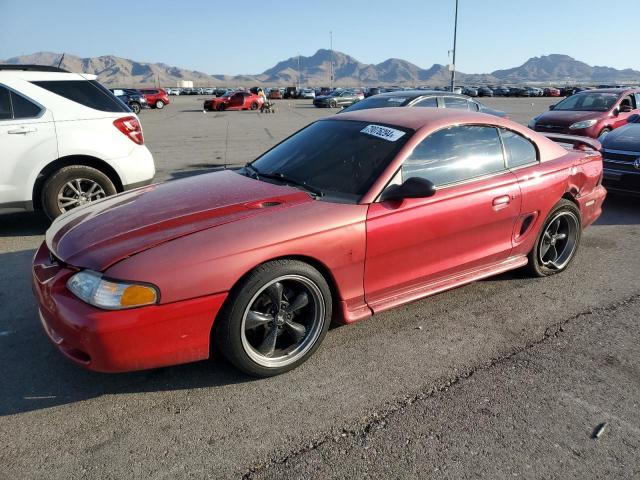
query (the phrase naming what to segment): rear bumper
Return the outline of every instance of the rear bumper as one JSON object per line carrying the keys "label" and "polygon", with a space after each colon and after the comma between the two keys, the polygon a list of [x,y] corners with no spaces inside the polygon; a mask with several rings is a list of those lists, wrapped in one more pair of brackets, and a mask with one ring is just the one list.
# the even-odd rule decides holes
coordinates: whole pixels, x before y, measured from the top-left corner
{"label": "rear bumper", "polygon": [[109,159],[108,162],[113,166],[120,177],[124,190],[129,190],[145,184],[151,183],[154,177],[156,172],[154,160],[152,154],[145,145],[136,145],[128,155],[124,157],[115,159]]}
{"label": "rear bumper", "polygon": [[606,197],[607,191],[602,185],[598,185],[593,191],[586,195],[581,196],[577,198],[581,215],[583,228],[587,227],[597,220],[600,216],[602,212],[602,205]]}
{"label": "rear bumper", "polygon": [[226,293],[222,293],[173,303],[118,311],[101,310],[81,301],[67,290],[66,283],[76,270],[51,262],[48,250],[44,242],[34,257],[33,274],[33,289],[39,304],[40,320],[45,332],[60,352],[75,363],[91,370],[103,372],[122,372],[154,368],[190,362],[208,358],[210,351],[210,335],[214,320],[226,297]]}

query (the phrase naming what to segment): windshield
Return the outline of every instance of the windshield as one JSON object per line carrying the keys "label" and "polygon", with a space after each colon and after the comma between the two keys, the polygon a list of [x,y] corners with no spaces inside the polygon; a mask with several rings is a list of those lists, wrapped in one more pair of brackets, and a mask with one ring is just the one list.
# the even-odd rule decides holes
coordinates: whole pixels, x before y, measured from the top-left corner
{"label": "windshield", "polygon": [[373,96],[360,101],[343,110],[343,112],[352,111],[375,108],[396,107],[405,106],[412,101],[415,97],[412,97],[399,95],[397,96]]}
{"label": "windshield", "polygon": [[411,135],[412,131],[399,127],[356,121],[323,120],[312,124],[287,139],[257,159],[251,165],[257,172],[269,175],[282,175],[319,190],[324,194],[355,202],[366,193],[375,181]]}
{"label": "windshield", "polygon": [[618,98],[618,94],[612,93],[584,93],[576,94],[567,98],[559,103],[554,108],[554,110],[583,111],[607,111],[615,104]]}

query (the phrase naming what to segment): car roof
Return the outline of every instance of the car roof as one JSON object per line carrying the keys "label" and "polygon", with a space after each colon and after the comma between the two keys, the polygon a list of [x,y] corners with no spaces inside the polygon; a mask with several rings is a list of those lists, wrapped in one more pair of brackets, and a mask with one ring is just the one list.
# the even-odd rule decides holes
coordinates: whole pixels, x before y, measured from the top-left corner
{"label": "car roof", "polygon": [[600,89],[594,89],[584,90],[577,93],[575,95],[591,93],[610,93],[621,94],[636,93],[640,93],[640,89],[624,88],[604,88]]}
{"label": "car roof", "polygon": [[468,98],[467,96],[461,94],[453,93],[448,91],[430,90],[396,90],[398,91],[385,92],[375,95],[375,97],[395,97],[400,96],[411,97],[416,98],[420,96],[427,96],[440,95],[455,96],[459,97]]}
{"label": "car roof", "polygon": [[344,120],[351,120],[380,123],[397,126],[414,130],[418,130],[426,126],[462,123],[484,123],[498,125],[503,125],[511,127],[512,123],[496,116],[487,114],[456,109],[430,108],[385,107],[359,110],[351,112],[345,112],[335,116],[325,117],[319,121],[335,119]]}
{"label": "car roof", "polygon": [[14,70],[0,70],[0,78],[5,77],[16,78],[27,81],[67,80],[96,80],[97,76],[93,74],[63,72],[53,71]]}

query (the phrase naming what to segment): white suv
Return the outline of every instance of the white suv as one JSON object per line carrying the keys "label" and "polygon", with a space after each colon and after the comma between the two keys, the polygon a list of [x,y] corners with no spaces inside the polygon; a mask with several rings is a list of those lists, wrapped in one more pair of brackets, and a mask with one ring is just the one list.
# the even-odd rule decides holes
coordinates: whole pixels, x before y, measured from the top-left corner
{"label": "white suv", "polygon": [[0,65],[0,209],[43,209],[49,217],[53,218],[77,206],[123,191],[150,184],[156,173],[152,155],[144,144],[142,130],[137,117],[91,75],[70,73],[53,67],[14,65]]}

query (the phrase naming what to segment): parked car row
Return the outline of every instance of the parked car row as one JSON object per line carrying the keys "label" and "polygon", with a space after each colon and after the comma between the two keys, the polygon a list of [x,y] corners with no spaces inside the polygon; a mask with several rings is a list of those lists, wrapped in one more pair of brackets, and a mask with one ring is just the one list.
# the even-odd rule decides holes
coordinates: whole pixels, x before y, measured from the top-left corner
{"label": "parked car row", "polygon": [[111,89],[111,92],[124,103],[128,105],[134,113],[138,114],[142,108],[154,108],[161,109],[170,102],[167,92],[163,89],[159,88],[139,89]]}
{"label": "parked car row", "polygon": [[640,89],[618,88],[605,88],[579,92],[550,107],[549,111],[537,116],[530,121],[529,128],[545,134],[576,135],[597,138],[601,145],[604,167],[603,183],[609,190],[630,193],[640,194]]}

